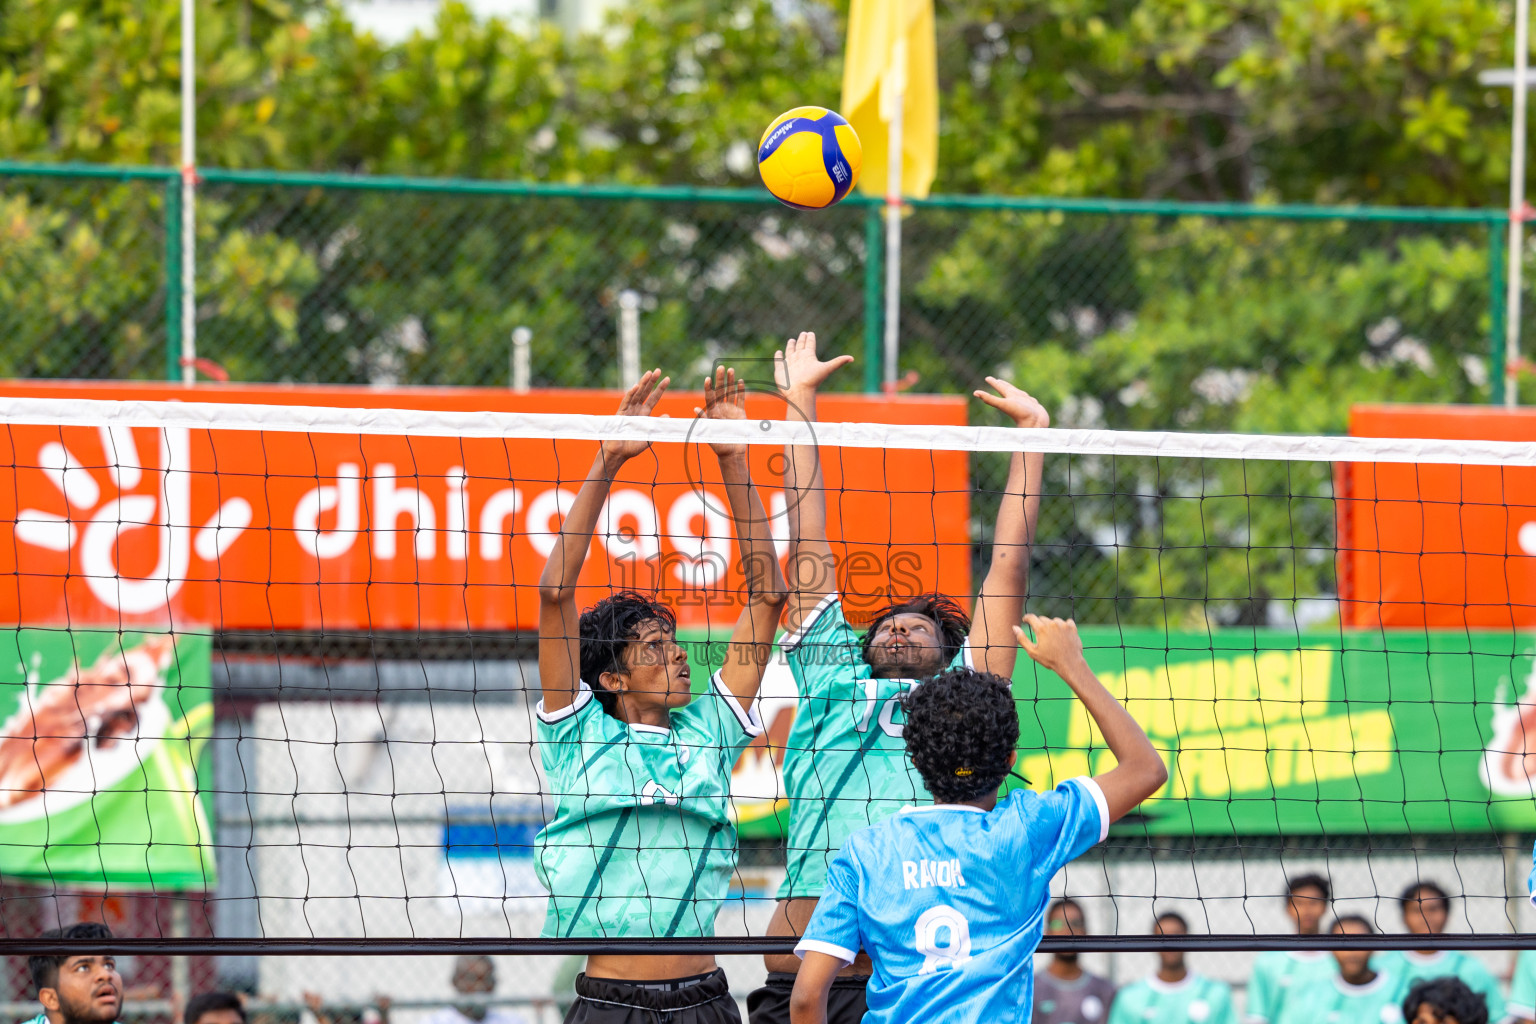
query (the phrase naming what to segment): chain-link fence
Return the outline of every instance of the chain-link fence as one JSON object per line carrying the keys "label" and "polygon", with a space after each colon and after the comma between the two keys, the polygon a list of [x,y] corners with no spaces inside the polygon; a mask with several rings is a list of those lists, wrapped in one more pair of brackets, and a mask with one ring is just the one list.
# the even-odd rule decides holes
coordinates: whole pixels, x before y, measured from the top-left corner
{"label": "chain-link fence", "polygon": [[[879,206],[859,196],[815,216],[786,211],[764,192],[371,178],[203,171],[196,206],[196,350],[239,381],[493,386],[510,383],[514,331],[527,328],[531,386],[616,385],[619,320],[629,292],[638,310],[643,364],[702,371],[717,355],[762,354],[795,329],[814,327],[838,347],[862,353],[867,388],[879,382],[884,245]],[[1231,206],[991,197],[941,197],[913,203],[903,234],[900,368],[923,391],[968,391],[986,373],[1036,366],[1040,375],[1069,370],[1079,392],[1116,407],[1099,411],[1120,426],[1125,408],[1148,404],[1134,389],[1138,359],[1196,348],[1212,369],[1261,368],[1253,350],[1267,350],[1278,370],[1290,361],[1355,355],[1451,370],[1447,399],[1488,400],[1502,384],[1486,367],[1502,344],[1503,211]],[[0,373],[22,377],[179,378],[180,178],[169,170],[0,164],[0,284],[7,336]],[[1233,380],[1204,381],[1216,401]]]}

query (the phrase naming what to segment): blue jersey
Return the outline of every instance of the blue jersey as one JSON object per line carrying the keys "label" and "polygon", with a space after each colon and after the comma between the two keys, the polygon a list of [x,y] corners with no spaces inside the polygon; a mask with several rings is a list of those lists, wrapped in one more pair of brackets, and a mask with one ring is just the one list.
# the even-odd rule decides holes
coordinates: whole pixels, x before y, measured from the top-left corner
{"label": "blue jersey", "polygon": [[1095,781],[1078,777],[1045,794],[1015,789],[990,812],[963,805],[935,805],[907,808],[890,819],[855,833],[832,862],[818,906],[796,953],[821,952],[851,963],[861,948],[870,954],[875,968],[868,990],[865,1024],[881,1024],[922,1020],[957,1024],[1029,1020],[1032,1012],[1033,955],[1041,939],[1051,880],[1060,868],[1104,838],[1109,822],[1104,795]]}

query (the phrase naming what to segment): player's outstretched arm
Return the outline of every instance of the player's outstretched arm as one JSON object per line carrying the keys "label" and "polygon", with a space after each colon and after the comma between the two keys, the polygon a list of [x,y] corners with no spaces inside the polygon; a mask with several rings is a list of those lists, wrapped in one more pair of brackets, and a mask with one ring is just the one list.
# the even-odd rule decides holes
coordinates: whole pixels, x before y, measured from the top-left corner
{"label": "player's outstretched arm", "polygon": [[[571,705],[579,682],[579,615],[575,598],[577,582],[588,553],[597,520],[613,482],[623,464],[649,447],[648,441],[603,441],[593,464],[563,522],[539,582],[539,667],[545,713],[551,713]],[[659,369],[646,372],[623,396],[617,415],[649,416],[670,382]]]}
{"label": "player's outstretched arm", "polygon": [[[790,537],[789,552],[790,600],[786,628],[794,632],[824,596],[837,590],[836,564],[827,537],[826,498],[817,448],[806,445],[789,445],[786,452],[785,493]],[[788,416],[802,415],[809,423],[816,420],[816,397],[819,388],[837,369],[854,361],[852,356],[842,355],[823,362],[816,356],[816,340],[814,332],[801,332],[797,338],[787,340],[784,349],[776,353],[776,375],[789,407]]]}
{"label": "player's outstretched arm", "polygon": [[[719,463],[740,550],[747,591],[747,601],[731,635],[720,676],[723,683],[745,706],[755,697],[772,653],[772,642],[787,599],[787,589],[774,548],[765,507],[749,476],[747,444],[711,443]],[[731,369],[722,367],[704,381],[705,405],[694,412],[704,418],[745,421],[745,390]]]}
{"label": "player's outstretched arm", "polygon": [[834,981],[838,974],[846,965],[840,960],[828,954],[814,951],[807,951],[797,974],[790,1001],[790,1015],[792,1024],[826,1024],[828,997]]}
{"label": "player's outstretched arm", "polygon": [[1118,766],[1103,775],[1093,777],[1105,796],[1110,822],[1118,820],[1165,785],[1168,775],[1166,766],[1141,727],[1099,681],[1086,662],[1075,621],[1025,615],[1024,621],[1036,634],[1033,641],[1021,626],[1013,627],[1019,644],[1036,662],[1058,674],[1082,702],[1116,758]]}
{"label": "player's outstretched arm", "polygon": [[[1013,629],[1020,620],[1027,592],[1031,547],[1034,540],[1041,501],[1043,456],[1040,452],[1016,453],[1011,458],[1006,486],[995,524],[991,563],[979,593],[968,644],[977,667],[1006,678],[1012,678],[1018,654]],[[1036,399],[1002,378],[986,377],[996,396],[977,389],[973,394],[987,404],[1006,413],[1019,428],[1041,428],[1050,426],[1050,415]]]}

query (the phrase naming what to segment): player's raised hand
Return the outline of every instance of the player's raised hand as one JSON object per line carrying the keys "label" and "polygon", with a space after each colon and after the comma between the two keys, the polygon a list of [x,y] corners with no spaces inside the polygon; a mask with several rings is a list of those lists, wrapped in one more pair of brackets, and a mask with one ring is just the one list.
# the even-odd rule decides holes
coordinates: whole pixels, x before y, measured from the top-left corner
{"label": "player's raised hand", "polygon": [[1034,640],[1022,626],[1014,624],[1013,629],[1020,647],[1035,661],[1065,678],[1070,670],[1084,663],[1083,645],[1074,620],[1026,614],[1022,620],[1034,633]]}
{"label": "player's raised hand", "polygon": [[837,369],[854,361],[852,355],[840,355],[826,361],[819,360],[816,353],[816,337],[814,332],[801,332],[797,338],[789,339],[782,350],[775,353],[775,367],[776,383],[781,390],[788,391],[806,390],[815,391]]}
{"label": "player's raised hand", "polygon": [[[639,380],[624,393],[616,415],[623,416],[650,416],[670,383],[670,377],[664,377],[658,368],[644,373]],[[649,442],[642,440],[607,440],[601,443],[601,451],[606,463],[611,466],[641,454],[649,447]]]}
{"label": "player's raised hand", "polygon": [[1041,428],[1050,426],[1050,416],[1041,403],[1027,392],[1000,378],[988,376],[986,380],[998,394],[993,395],[981,390],[974,391],[973,395],[990,406],[1002,411],[1013,419],[1016,426],[1023,428]]}
{"label": "player's raised hand", "polygon": [[[730,420],[746,420],[746,389],[744,384],[736,378],[734,368],[717,367],[714,374],[704,379],[704,408],[694,407],[696,416],[709,419]],[[710,442],[710,446],[719,459],[743,456],[747,453],[747,444],[732,442]]]}

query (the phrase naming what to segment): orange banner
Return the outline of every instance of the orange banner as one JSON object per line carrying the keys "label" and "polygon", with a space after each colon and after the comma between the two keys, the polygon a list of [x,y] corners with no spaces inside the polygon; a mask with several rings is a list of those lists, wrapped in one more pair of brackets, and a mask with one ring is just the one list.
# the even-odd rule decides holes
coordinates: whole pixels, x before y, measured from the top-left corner
{"label": "orange banner", "polygon": [[[1521,467],[1340,463],[1337,474],[1339,592],[1344,626],[1514,629],[1536,625],[1536,468]],[[1461,406],[1357,406],[1352,410],[1350,432],[1354,436],[1536,441],[1536,410]]]}
{"label": "orange banner", "polygon": [[[0,436],[0,461],[11,479],[0,495],[0,619],[7,623],[208,627],[235,630],[529,630],[536,627],[538,578],[559,522],[597,453],[595,442],[254,432],[9,425]],[[662,592],[688,628],[729,627],[739,607],[734,535],[713,457],[702,445],[669,444],[630,462],[614,488],[582,581],[586,603],[619,586]],[[844,542],[845,587],[874,607],[891,593],[934,589],[970,595],[969,486],[965,453],[823,450],[831,536]],[[0,393],[42,397],[610,414],[619,395],[600,391],[543,391],[525,394],[486,389],[367,389],[286,387],[54,384],[11,382]],[[966,403],[961,398],[827,395],[818,404],[822,420],[964,424]],[[787,537],[780,449],[754,445],[751,462],[781,549]],[[689,418],[702,396],[673,392],[657,412]],[[782,401],[753,394],[750,416],[783,417]]]}

